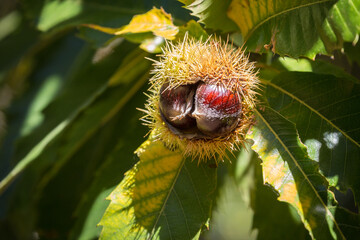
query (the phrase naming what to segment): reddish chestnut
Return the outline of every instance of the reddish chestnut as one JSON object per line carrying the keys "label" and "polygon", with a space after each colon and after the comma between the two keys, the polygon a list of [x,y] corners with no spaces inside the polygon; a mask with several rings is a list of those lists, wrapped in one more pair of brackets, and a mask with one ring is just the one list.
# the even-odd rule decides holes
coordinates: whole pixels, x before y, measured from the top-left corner
{"label": "reddish chestnut", "polygon": [[194,128],[196,125],[195,119],[190,116],[191,112],[193,108],[195,89],[195,85],[182,85],[172,89],[168,89],[169,84],[164,84],[160,90],[160,111],[167,123],[178,129],[183,130]]}
{"label": "reddish chestnut", "polygon": [[240,120],[242,111],[241,96],[234,91],[231,91],[220,85],[208,84],[201,82],[197,84],[182,85],[172,89],[168,89],[169,84],[164,84],[160,90],[160,111],[164,120],[172,132],[182,137],[189,138],[212,138],[220,136],[225,136],[235,129]]}
{"label": "reddish chestnut", "polygon": [[239,123],[242,111],[242,107],[240,94],[234,91],[231,91],[220,85],[201,83],[197,87],[195,98],[195,109],[191,116],[196,117],[197,128],[203,133],[211,137],[224,136],[234,130]]}

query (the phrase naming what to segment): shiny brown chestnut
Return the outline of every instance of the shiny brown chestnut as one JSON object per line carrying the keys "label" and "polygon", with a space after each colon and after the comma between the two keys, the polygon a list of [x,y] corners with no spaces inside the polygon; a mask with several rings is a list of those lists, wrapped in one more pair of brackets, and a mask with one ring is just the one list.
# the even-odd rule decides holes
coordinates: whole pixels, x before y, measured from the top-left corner
{"label": "shiny brown chestnut", "polygon": [[178,129],[183,130],[194,128],[196,125],[195,119],[190,116],[191,112],[193,108],[193,103],[194,99],[195,89],[193,85],[182,85],[172,89],[169,89],[169,84],[164,84],[160,90],[160,101],[159,108],[160,106],[160,111],[167,122]]}
{"label": "shiny brown chestnut", "polygon": [[203,82],[198,85],[195,96],[195,108],[192,116],[196,118],[197,128],[203,133],[209,136],[216,137],[221,136],[225,136],[235,129],[239,122],[241,117],[242,110],[241,97],[236,91],[231,91],[220,85],[208,84]]}
{"label": "shiny brown chestnut", "polygon": [[160,111],[167,124],[170,124],[170,130],[181,137],[190,138],[212,138],[220,136],[225,136],[235,129],[240,120],[242,111],[241,97],[237,92],[231,91],[220,85],[210,84],[201,82],[197,84],[182,85],[172,89],[168,89],[168,84],[164,84],[161,88],[160,93]]}

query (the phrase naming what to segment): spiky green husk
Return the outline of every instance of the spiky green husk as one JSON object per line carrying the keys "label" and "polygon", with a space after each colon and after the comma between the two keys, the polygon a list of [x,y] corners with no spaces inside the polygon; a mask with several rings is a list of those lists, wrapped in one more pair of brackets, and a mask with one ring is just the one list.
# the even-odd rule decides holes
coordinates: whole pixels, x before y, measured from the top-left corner
{"label": "spiky green husk", "polygon": [[[204,42],[198,41],[185,37],[184,41],[175,45],[168,41],[159,61],[154,61],[154,65],[153,76],[150,80],[150,93],[145,112],[144,121],[153,131],[154,137],[164,142],[170,148],[180,148],[183,152],[185,156],[190,156],[201,161],[213,158],[220,160],[225,156],[227,151],[232,151],[244,144],[246,133],[254,122],[252,111],[255,105],[255,91],[258,87],[259,82],[254,71],[254,64],[248,61],[248,56],[240,49],[236,49],[231,45],[227,43],[223,43],[219,40],[210,38]],[[159,100],[160,88],[165,82],[169,82],[169,88],[174,88],[180,85],[193,84],[199,81],[208,83],[221,85],[232,91],[235,90],[241,95],[242,103],[242,113],[241,120],[235,130],[227,136],[210,139],[191,139],[181,138],[168,129],[166,124],[162,119],[159,110]]]}

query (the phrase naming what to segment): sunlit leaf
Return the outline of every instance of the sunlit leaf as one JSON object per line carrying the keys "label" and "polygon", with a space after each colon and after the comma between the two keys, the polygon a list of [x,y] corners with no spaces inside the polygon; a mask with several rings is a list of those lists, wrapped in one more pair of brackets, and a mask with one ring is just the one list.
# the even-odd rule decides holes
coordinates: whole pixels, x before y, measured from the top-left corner
{"label": "sunlit leaf", "polygon": [[[82,5],[81,2],[75,1],[51,1],[44,7],[40,16],[38,27],[40,30],[45,31],[49,29],[57,24],[72,18],[74,18],[78,15],[81,14],[82,9]],[[54,14],[54,12],[58,12],[60,14]]]}
{"label": "sunlit leaf", "polygon": [[41,4],[33,4],[34,1],[22,0],[27,7],[26,10],[31,9],[31,13],[37,12],[39,19],[37,26],[40,31],[47,31],[51,30],[56,31],[86,23],[101,24],[108,26],[112,26],[116,24],[119,26],[126,24],[134,14],[138,14],[146,11],[146,3],[142,0],[124,0],[115,2],[111,1],[99,1],[95,0],[81,1],[66,0],[62,1],[58,0],[46,1]]}
{"label": "sunlit leaf", "polygon": [[317,53],[328,54],[332,54],[333,50],[342,48],[343,41],[354,41],[360,30],[359,24],[360,18],[360,1],[356,0],[341,0],[337,2],[326,0],[321,1],[315,0],[289,1],[266,0],[256,1],[233,0],[228,13],[229,17],[236,22],[241,31],[243,37],[250,49],[260,51],[271,48],[273,51],[282,55],[289,55],[294,57],[303,56],[314,58]]}
{"label": "sunlit leaf", "polygon": [[[243,195],[235,181],[227,174],[225,174],[224,182],[219,191],[219,194],[216,200],[216,205],[213,210],[210,225],[210,231],[204,233],[204,239],[214,240],[219,239],[256,239],[256,233],[251,231],[251,221],[253,214],[252,210],[248,207],[248,202],[244,200]],[[246,189],[246,194],[249,194],[249,188]],[[252,178],[251,173],[249,177]],[[244,185],[250,186],[245,183]]]}
{"label": "sunlit leaf", "polygon": [[116,35],[133,34],[151,32],[155,35],[168,39],[173,40],[179,29],[174,25],[173,26],[171,15],[167,13],[162,9],[154,8],[148,12],[144,14],[134,16],[128,25],[124,26],[120,28],[109,28],[91,24],[83,25],[106,33]]}
{"label": "sunlit leaf", "polygon": [[101,239],[131,239],[139,237],[169,239],[197,239],[202,229],[208,220],[216,186],[216,171],[204,164],[197,164],[197,161],[192,161],[183,157],[180,151],[172,151],[166,148],[163,143],[159,141],[155,141],[151,138],[143,143],[137,151],[140,159],[133,169],[126,173],[125,178],[109,197],[110,204],[103,217],[100,223],[103,227]]}
{"label": "sunlit leaf", "polygon": [[186,32],[193,38],[200,40],[205,40],[209,37],[208,36],[207,32],[203,29],[201,25],[193,20],[191,20],[184,25],[179,27],[179,31],[177,35],[175,40],[182,41],[184,38]]}
{"label": "sunlit leaf", "polygon": [[[271,49],[275,52],[282,55],[289,55],[294,57],[305,56],[312,58],[317,54],[332,54],[333,50],[342,48],[343,41],[354,41],[360,30],[359,22],[360,20],[360,0],[341,0],[337,2],[330,0],[302,0],[298,1],[264,0],[255,1],[241,0],[223,1],[205,0],[198,0],[187,6],[200,20],[207,27],[227,31],[237,31],[238,28],[241,34],[239,42],[245,42],[249,50],[253,51],[262,52]],[[234,21],[237,25],[237,28],[233,26]]]}
{"label": "sunlit leaf", "polygon": [[330,0],[310,0],[292,1],[270,0],[251,1],[237,0],[232,0],[228,14],[230,18],[234,20],[237,24],[239,28],[241,33],[245,39],[248,39],[251,34],[254,31],[267,21],[279,15],[287,13],[287,12],[311,5],[329,1]]}
{"label": "sunlit leaf", "polygon": [[321,238],[332,239],[337,236],[339,239],[344,238],[344,234],[329,207],[333,204],[332,194],[327,191],[328,184],[325,178],[319,173],[317,163],[309,158],[305,146],[301,143],[296,131],[295,125],[288,121],[272,109],[264,107],[263,111],[256,112],[257,123],[249,137],[255,141],[252,147],[259,155],[262,160],[264,178],[264,182],[271,184],[276,189],[279,194],[279,200],[290,203],[297,211],[311,235],[315,238]]}
{"label": "sunlit leaf", "polygon": [[294,207],[287,202],[282,202],[277,199],[279,196],[275,189],[270,184],[264,184],[263,177],[263,172],[260,164],[261,160],[256,156],[251,159],[254,163],[253,163],[255,183],[250,189],[251,193],[251,206],[254,212],[253,221],[253,228],[258,230],[257,240],[286,239],[290,234],[292,239],[300,239],[298,240],[310,239],[310,236]]}
{"label": "sunlit leaf", "polygon": [[180,2],[186,5],[188,5],[194,2],[196,0],[177,0]]}
{"label": "sunlit leaf", "polygon": [[[165,43],[165,38],[158,36],[154,36],[153,32],[142,32],[144,33],[128,34],[124,35],[125,39],[135,43],[139,43],[140,45],[139,47],[147,52],[152,53],[160,53],[162,48]],[[182,41],[186,33],[193,38],[200,40],[205,40],[208,38],[208,34],[206,32],[201,26],[201,25],[193,20],[191,20],[184,25],[178,27],[178,32],[175,36],[174,41]],[[107,42],[110,43],[113,41],[116,41],[119,37],[114,37]]]}
{"label": "sunlit leaf", "polygon": [[353,82],[337,78],[331,75],[324,75],[311,73],[289,72],[284,72],[271,81],[263,81],[267,87],[265,92],[269,105],[289,120],[295,123],[302,142],[306,144],[313,159],[319,162],[320,169],[325,176],[330,180],[330,184],[341,187],[344,190],[351,187],[355,194],[356,202],[359,203],[360,197],[360,161],[360,124],[359,120],[360,112],[360,85]]}
{"label": "sunlit leaf", "polygon": [[355,77],[347,72],[346,73],[345,69],[335,65],[329,62],[319,59],[315,61],[310,60],[306,58],[296,59],[291,58],[287,57],[283,57],[278,59],[279,63],[283,66],[289,71],[310,72],[322,74],[331,74],[335,76],[340,79],[345,79],[343,80],[349,81],[349,80],[360,84],[360,80]]}
{"label": "sunlit leaf", "polygon": [[238,28],[236,25],[226,14],[228,10],[231,0],[223,0],[219,1],[209,0],[195,0],[191,1],[180,1],[186,4],[186,8],[192,11],[192,15],[198,17],[200,22],[205,24],[206,27],[227,32],[238,30]]}

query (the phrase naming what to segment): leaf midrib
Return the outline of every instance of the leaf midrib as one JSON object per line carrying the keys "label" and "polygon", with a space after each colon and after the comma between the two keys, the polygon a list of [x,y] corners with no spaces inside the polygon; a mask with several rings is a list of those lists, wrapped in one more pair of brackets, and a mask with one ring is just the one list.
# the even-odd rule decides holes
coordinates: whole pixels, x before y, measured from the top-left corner
{"label": "leaf midrib", "polygon": [[292,8],[286,9],[282,11],[275,13],[274,14],[269,16],[258,23],[254,25],[254,26],[247,34],[244,42],[246,43],[247,41],[254,32],[256,30],[262,25],[269,20],[278,16],[294,10],[306,7],[313,5],[328,2],[333,0],[318,0],[320,1],[309,3],[308,3],[298,6]]}
{"label": "leaf midrib", "polygon": [[322,119],[326,121],[326,122],[337,130],[344,136],[348,139],[358,147],[360,148],[360,143],[357,142],[352,138],[345,132],[336,125],[330,120],[323,115],[315,109],[297,97],[291,93],[277,85],[276,85],[271,82],[267,80],[261,79],[261,83],[262,82],[267,85],[271,86],[283,93],[294,99],[304,106],[308,108],[308,109],[316,114]]}
{"label": "leaf midrib", "polygon": [[278,135],[271,126],[259,112],[257,109],[253,109],[272,133],[285,150],[297,167],[308,183],[318,199],[323,206],[326,210],[327,215],[331,217],[331,219],[338,230],[342,237],[342,239],[345,239],[345,237],[340,229],[338,224],[330,210],[328,208],[326,204],[325,204],[320,196],[314,187],[311,183],[307,176],[294,157]]}
{"label": "leaf midrib", "polygon": [[[161,217],[161,216],[165,209],[165,206],[171,194],[172,190],[173,189],[182,169],[184,165],[185,161],[186,158],[182,157],[181,163],[178,168],[178,170],[175,176],[167,194],[164,200],[161,208],[153,226],[151,233],[147,239],[149,240],[152,239],[152,238],[155,233],[155,228],[157,225]],[[172,239],[171,235],[171,231],[169,231],[171,239]],[[170,230],[170,227],[167,228]]]}

